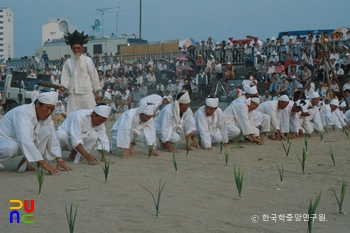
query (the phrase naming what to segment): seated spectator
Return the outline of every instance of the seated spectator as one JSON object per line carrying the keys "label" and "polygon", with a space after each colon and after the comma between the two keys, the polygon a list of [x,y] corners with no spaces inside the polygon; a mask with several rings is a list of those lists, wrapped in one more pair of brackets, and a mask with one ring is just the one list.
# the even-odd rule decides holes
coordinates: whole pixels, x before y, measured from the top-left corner
{"label": "seated spectator", "polygon": [[272,77],[272,82],[269,89],[270,93],[274,93],[278,90],[279,90],[280,85],[281,81],[279,77],[278,77],[276,73],[274,73]]}
{"label": "seated spectator", "polygon": [[273,80],[272,78],[274,73],[276,73],[276,68],[273,61],[271,61],[270,60],[269,65],[267,73],[268,77],[268,81],[272,82]]}
{"label": "seated spectator", "polygon": [[275,63],[274,64],[274,65],[278,65],[277,64],[279,60],[279,56],[278,58],[276,51],[273,51],[271,54],[271,55],[268,62],[270,63],[271,62]]}
{"label": "seated spectator", "polygon": [[312,77],[312,74],[310,70],[309,70],[307,65],[304,65],[303,67],[302,76],[302,80],[305,84],[309,78]]}
{"label": "seated spectator", "polygon": [[346,81],[347,81],[343,86],[343,91],[347,90],[348,88],[350,91],[350,78],[347,78]]}
{"label": "seated spectator", "polygon": [[235,84],[230,84],[230,88],[228,92],[228,102],[232,102],[234,100],[238,97],[236,89],[234,85]]}
{"label": "seated spectator", "polygon": [[341,99],[341,95],[339,86],[336,80],[334,79],[332,79],[331,87],[330,87],[333,95],[334,94],[338,99],[339,100]]}
{"label": "seated spectator", "polygon": [[279,77],[281,77],[282,73],[285,72],[285,68],[281,61],[278,61],[277,65],[278,64],[276,67],[276,71]]}
{"label": "seated spectator", "polygon": [[287,81],[287,77],[286,75],[282,75],[281,80],[282,78],[281,83],[279,89],[280,87],[280,93],[281,95],[285,95],[289,96],[290,94],[289,86],[289,82]]}
{"label": "seated spectator", "polygon": [[270,94],[268,90],[265,90],[264,94],[265,95],[261,96],[261,102],[264,102],[272,100],[272,96]]}
{"label": "seated spectator", "polygon": [[153,70],[146,76],[147,82],[147,86],[151,88],[154,88],[156,84],[156,77],[154,72]]}
{"label": "seated spectator", "polygon": [[326,91],[323,87],[323,82],[319,82],[318,87],[316,90],[316,91],[322,99],[325,99],[326,97]]}

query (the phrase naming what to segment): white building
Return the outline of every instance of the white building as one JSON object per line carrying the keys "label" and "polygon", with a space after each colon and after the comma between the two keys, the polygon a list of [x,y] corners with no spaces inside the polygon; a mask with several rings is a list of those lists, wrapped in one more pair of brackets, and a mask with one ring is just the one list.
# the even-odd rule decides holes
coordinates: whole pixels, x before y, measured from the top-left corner
{"label": "white building", "polygon": [[0,7],[0,59],[1,61],[4,57],[4,60],[8,60],[8,58],[13,58],[14,56],[14,18],[13,13],[9,7]]}
{"label": "white building", "polygon": [[64,34],[67,30],[72,31],[76,30],[76,25],[69,25],[69,23],[68,19],[64,18],[49,18],[49,23],[42,26],[42,44],[49,43],[54,39],[58,39],[63,38]]}

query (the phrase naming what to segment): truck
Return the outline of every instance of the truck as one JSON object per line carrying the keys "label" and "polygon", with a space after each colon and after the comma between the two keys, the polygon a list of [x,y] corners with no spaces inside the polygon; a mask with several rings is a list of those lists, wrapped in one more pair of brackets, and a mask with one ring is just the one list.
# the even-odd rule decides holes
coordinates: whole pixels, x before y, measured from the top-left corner
{"label": "truck", "polygon": [[[39,74],[36,78],[32,78],[28,77],[27,73],[23,72],[13,72],[5,76],[4,76],[2,81],[0,81],[0,95],[2,99],[2,103],[5,113],[18,106],[23,104],[27,104],[31,103],[31,94],[40,79],[41,80],[47,82],[51,81],[51,75],[45,75]],[[41,91],[49,91],[49,88],[43,87],[42,86]]]}

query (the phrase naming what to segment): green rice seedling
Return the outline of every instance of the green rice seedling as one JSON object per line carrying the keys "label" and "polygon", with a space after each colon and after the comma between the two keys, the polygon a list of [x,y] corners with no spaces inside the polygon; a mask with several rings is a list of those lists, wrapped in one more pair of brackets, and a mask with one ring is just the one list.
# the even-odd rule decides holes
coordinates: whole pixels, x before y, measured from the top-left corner
{"label": "green rice seedling", "polygon": [[288,147],[281,141],[281,143],[285,152],[287,158],[290,152],[290,150],[292,143],[291,141],[287,143]]}
{"label": "green rice seedling", "polygon": [[224,146],[224,142],[220,142],[220,155],[222,153],[223,147]]}
{"label": "green rice seedling", "polygon": [[341,192],[340,201],[334,189],[332,187],[331,191],[332,190],[334,195],[335,195],[339,208],[339,214],[344,215],[344,212],[342,208],[345,195],[347,186],[347,181],[343,180]]}
{"label": "green rice seedling", "polygon": [[242,198],[242,189],[243,185],[244,169],[241,173],[241,168],[238,168],[238,170],[236,170],[236,166],[234,164],[234,176],[239,196],[238,199],[241,200]]}
{"label": "green rice seedling", "polygon": [[153,149],[155,145],[155,143],[152,143],[152,144],[148,146],[148,153],[149,151],[148,158],[150,158],[151,157]]}
{"label": "green rice seedling", "polygon": [[41,169],[40,167],[40,163],[38,162],[37,162],[36,173],[39,186],[39,197],[42,197],[41,190],[42,190],[42,186],[44,181],[45,175],[45,171],[41,165]]}
{"label": "green rice seedling", "polygon": [[318,196],[316,196],[316,200],[315,200],[314,204],[312,204],[312,200],[310,198],[310,202],[308,210],[308,214],[309,218],[308,223],[308,233],[312,233],[313,221],[314,221],[315,213],[321,198],[321,190]]}
{"label": "green rice seedling", "polygon": [[235,145],[231,147],[232,149],[239,148],[237,149],[245,148],[241,145]]}
{"label": "green rice seedling", "polygon": [[349,138],[349,134],[346,127],[347,126],[343,126],[342,129],[343,133],[348,137],[346,138]]}
{"label": "green rice seedling", "polygon": [[225,165],[226,167],[228,163],[228,159],[230,152],[226,150],[225,153]]}
{"label": "green rice seedling", "polygon": [[334,154],[332,150],[332,147],[330,146],[329,154],[332,160],[334,167],[336,166],[335,161]]}
{"label": "green rice seedling", "polygon": [[176,173],[177,175],[178,173],[178,171],[176,157],[174,151],[173,153],[173,163]]}
{"label": "green rice seedling", "polygon": [[302,173],[304,176],[305,172],[304,174],[305,166],[306,162],[307,154],[306,150],[303,148],[303,154],[301,159],[297,154],[297,156],[302,168]]}
{"label": "green rice seedling", "polygon": [[304,135],[304,141],[306,153],[308,153],[308,137],[305,133]]}
{"label": "green rice seedling", "polygon": [[324,131],[320,131],[319,133],[321,141],[322,144],[323,142],[323,141],[325,133]]}
{"label": "green rice seedling", "polygon": [[165,182],[162,186],[161,181],[161,180],[160,178],[158,191],[157,202],[155,198],[155,197],[151,191],[145,187],[143,185],[142,187],[148,191],[151,195],[153,199],[156,210],[156,216],[161,217],[159,214],[160,214],[159,210],[160,204],[160,200],[163,189],[166,183]]}
{"label": "green rice seedling", "polygon": [[73,209],[73,203],[71,203],[69,212],[68,213],[67,206],[65,206],[67,220],[69,228],[69,232],[72,233],[74,232],[75,221],[76,219],[77,211],[78,207],[77,205],[74,212]]}
{"label": "green rice seedling", "polygon": [[280,159],[280,163],[279,164],[276,160],[276,164],[279,174],[280,179],[280,183],[281,187],[283,185],[284,169],[283,163],[282,159]]}
{"label": "green rice seedling", "polygon": [[108,181],[109,168],[111,163],[111,157],[107,162],[107,158],[104,159],[104,164],[102,166],[103,172],[104,170],[105,179],[105,183],[109,182]]}
{"label": "green rice seedling", "polygon": [[288,133],[286,139],[287,137],[287,143],[288,145],[291,141],[289,135]]}

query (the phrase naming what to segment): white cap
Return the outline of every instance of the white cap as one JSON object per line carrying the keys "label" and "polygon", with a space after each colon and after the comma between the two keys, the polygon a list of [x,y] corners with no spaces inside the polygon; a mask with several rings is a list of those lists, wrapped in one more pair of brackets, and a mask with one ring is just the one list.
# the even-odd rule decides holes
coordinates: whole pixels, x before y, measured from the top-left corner
{"label": "white cap", "polygon": [[55,92],[55,89],[53,88],[50,89],[51,92]]}
{"label": "white cap", "polygon": [[289,36],[289,39],[293,39],[293,36]]}
{"label": "white cap", "polygon": [[344,108],[346,107],[346,102],[344,101],[340,103],[339,107]]}
{"label": "white cap", "polygon": [[37,98],[39,102],[43,104],[56,105],[56,103],[58,99],[58,93],[56,92],[45,92],[40,94],[39,94],[38,98]]}
{"label": "white cap", "polygon": [[155,105],[151,104],[144,103],[146,104],[144,105],[139,107],[139,113],[142,113],[146,115],[154,115],[155,107]]}
{"label": "white cap", "polygon": [[289,102],[290,100],[288,96],[287,95],[283,95],[279,97],[278,100],[278,101]]}
{"label": "white cap", "polygon": [[276,55],[278,54],[274,51],[270,54],[272,55]]}
{"label": "white cap", "polygon": [[314,92],[310,94],[309,97],[311,99],[319,98],[320,97],[318,93],[316,92]]}
{"label": "white cap", "polygon": [[219,99],[217,98],[207,98],[205,102],[206,106],[217,108],[218,107]]}
{"label": "white cap", "polygon": [[110,107],[106,105],[97,105],[99,106],[95,106],[93,109],[93,110],[96,114],[105,118],[108,118],[110,114],[111,110],[111,107]]}
{"label": "white cap", "polygon": [[273,37],[271,37],[271,40],[275,40],[275,38]]}
{"label": "white cap", "polygon": [[189,104],[191,102],[188,92],[186,91],[177,101],[182,104]]}
{"label": "white cap", "polygon": [[259,51],[255,54],[257,55],[261,55],[261,53]]}
{"label": "white cap", "polygon": [[257,94],[258,92],[256,86],[253,86],[247,89],[245,89],[246,93],[249,94]]}
{"label": "white cap", "polygon": [[227,62],[226,64],[231,64],[231,62]]}
{"label": "white cap", "polygon": [[338,107],[339,105],[339,100],[337,99],[332,99],[330,103],[330,105],[333,105]]}

